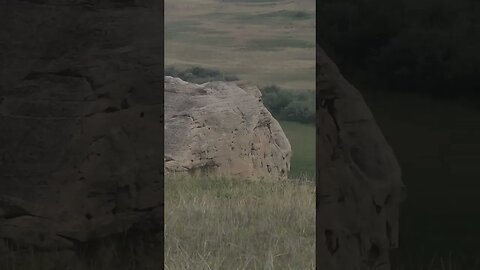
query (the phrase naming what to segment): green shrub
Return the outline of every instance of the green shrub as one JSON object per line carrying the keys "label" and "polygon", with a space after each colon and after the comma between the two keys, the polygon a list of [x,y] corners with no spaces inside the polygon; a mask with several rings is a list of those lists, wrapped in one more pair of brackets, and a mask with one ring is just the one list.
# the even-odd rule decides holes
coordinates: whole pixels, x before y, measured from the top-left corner
{"label": "green shrub", "polygon": [[268,86],[261,89],[264,104],[277,119],[305,123],[314,123],[315,119],[315,92],[310,90],[297,90],[295,91],[282,89],[273,85],[272,86]]}
{"label": "green shrub", "polygon": [[238,77],[234,75],[228,74],[223,73],[215,69],[206,68],[202,67],[195,66],[182,69],[178,69],[173,66],[169,66],[165,68],[164,74],[167,76],[177,77],[189,82],[196,83],[203,83],[213,81],[234,81],[238,80]]}

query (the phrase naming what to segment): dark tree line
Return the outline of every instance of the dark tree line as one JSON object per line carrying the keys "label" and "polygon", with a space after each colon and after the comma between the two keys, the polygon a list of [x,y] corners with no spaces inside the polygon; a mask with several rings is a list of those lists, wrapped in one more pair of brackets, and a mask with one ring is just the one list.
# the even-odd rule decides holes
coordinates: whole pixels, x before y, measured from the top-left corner
{"label": "dark tree line", "polygon": [[470,0],[398,0],[394,1],[376,0],[323,0],[316,3],[320,13],[317,16],[317,33],[320,44],[341,68],[347,77],[357,83],[372,89],[422,92],[437,97],[457,97],[480,96],[480,82],[477,78],[480,73],[480,1]]}

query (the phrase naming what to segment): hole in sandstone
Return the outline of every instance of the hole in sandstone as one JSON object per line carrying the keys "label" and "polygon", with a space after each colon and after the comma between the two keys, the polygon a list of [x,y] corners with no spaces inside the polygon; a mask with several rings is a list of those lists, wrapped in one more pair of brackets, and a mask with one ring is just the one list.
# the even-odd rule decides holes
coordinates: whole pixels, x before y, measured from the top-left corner
{"label": "hole in sandstone", "polygon": [[85,217],[86,217],[87,220],[91,220],[92,219],[92,215],[90,213],[86,213]]}
{"label": "hole in sandstone", "polygon": [[376,213],[379,214],[381,212],[382,208],[381,206],[376,204],[374,200],[372,200],[372,202],[375,207]]}
{"label": "hole in sandstone", "polygon": [[123,99],[121,104],[121,108],[123,109],[127,109],[131,107],[130,106],[127,100],[125,99]]}
{"label": "hole in sandstone", "polygon": [[24,80],[32,80],[40,78],[42,75],[42,73],[36,72],[32,72],[28,74],[24,77]]}
{"label": "hole in sandstone", "polygon": [[145,117],[144,116],[144,112],[141,112],[140,115],[141,118]]}
{"label": "hole in sandstone", "polygon": [[392,232],[390,223],[387,220],[386,223],[386,227],[387,235],[390,245],[392,241],[391,239],[391,236]]}
{"label": "hole in sandstone", "polygon": [[109,113],[115,112],[119,110],[117,107],[115,107],[109,106],[111,107],[108,107],[102,112]]}
{"label": "hole in sandstone", "polygon": [[[338,250],[339,246],[339,242],[338,238],[335,237],[334,238],[333,231],[328,229],[326,230],[325,231],[326,243],[328,251],[333,255]],[[335,238],[335,242],[333,239]]]}
{"label": "hole in sandstone", "polygon": [[113,208],[111,212],[112,212],[113,215],[116,215],[117,211],[116,207],[114,208]]}
{"label": "hole in sandstone", "polygon": [[384,205],[388,205],[391,199],[391,194],[389,194],[386,198],[384,204]]}
{"label": "hole in sandstone", "polygon": [[380,251],[379,247],[375,244],[372,244],[369,253],[369,260],[372,264],[373,263],[378,259],[380,255]]}
{"label": "hole in sandstone", "polygon": [[104,92],[106,93],[101,93],[97,95],[97,98],[100,98],[98,99],[103,98],[110,98],[110,96],[109,92]]}

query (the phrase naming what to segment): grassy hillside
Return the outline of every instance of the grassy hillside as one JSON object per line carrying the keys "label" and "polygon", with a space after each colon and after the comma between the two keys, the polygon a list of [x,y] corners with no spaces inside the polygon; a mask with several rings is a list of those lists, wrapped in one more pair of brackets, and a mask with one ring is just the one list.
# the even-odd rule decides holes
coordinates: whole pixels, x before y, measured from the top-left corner
{"label": "grassy hillside", "polygon": [[295,122],[281,121],[280,123],[292,147],[293,156],[291,162],[291,169],[289,177],[294,178],[301,178],[306,177],[312,180],[315,172],[315,126],[313,125],[299,123]]}
{"label": "grassy hillside", "polygon": [[200,66],[219,69],[231,74],[235,74],[260,86],[275,84],[288,89],[315,89],[315,18],[314,11],[316,3],[312,0],[280,1],[252,0],[206,0],[202,1],[182,0],[165,0],[165,62],[167,66],[174,65],[178,67],[195,66]]}
{"label": "grassy hillside", "polygon": [[258,182],[219,178],[209,178],[172,177],[165,179],[165,269],[233,269],[314,269],[315,235],[315,188],[312,182],[284,181],[275,183],[262,181]]}

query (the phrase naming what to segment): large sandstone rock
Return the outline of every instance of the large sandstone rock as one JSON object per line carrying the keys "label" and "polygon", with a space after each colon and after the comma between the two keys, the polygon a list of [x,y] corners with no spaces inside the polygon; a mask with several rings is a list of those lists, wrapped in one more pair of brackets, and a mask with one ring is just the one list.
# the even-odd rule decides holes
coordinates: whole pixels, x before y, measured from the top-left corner
{"label": "large sandstone rock", "polygon": [[398,247],[399,206],[405,195],[405,189],[401,179],[401,170],[392,150],[380,130],[359,91],[344,79],[337,68],[319,47],[317,50],[317,109],[317,171],[318,175],[317,196],[317,250],[319,257],[317,269],[328,270],[391,270],[389,254],[391,250]]}
{"label": "large sandstone rock", "polygon": [[74,239],[82,242],[124,231],[150,213],[146,210],[160,207],[162,188],[160,165],[162,156],[161,145],[158,139],[162,132],[161,118],[162,114],[160,95],[114,87],[95,92],[86,79],[78,74],[37,74],[25,80],[8,95],[4,96],[0,105],[0,143],[1,147],[0,174],[0,237],[11,238],[22,238],[31,231],[39,235],[47,234],[46,240],[37,242],[36,238],[22,239],[42,246],[49,245],[51,241],[69,243],[64,239]]}
{"label": "large sandstone rock", "polygon": [[259,89],[242,83],[226,82],[212,82],[199,85],[186,82],[180,79],[166,76],[165,81],[165,166],[167,171],[172,172],[184,171],[191,172],[209,172],[219,175],[226,175],[253,178],[286,178],[290,165],[291,147],[280,125],[263,105]]}
{"label": "large sandstone rock", "polygon": [[0,265],[5,265],[2,255],[8,251],[2,244],[4,239],[20,248],[33,247],[39,250],[56,250],[76,248],[84,244],[135,231],[161,232],[163,204],[163,95],[163,55],[161,11],[152,8],[106,7],[92,12],[66,1],[62,6],[59,1],[44,1],[38,4],[25,1],[10,1],[2,6],[1,12],[3,21],[0,42],[3,47],[0,96]]}

